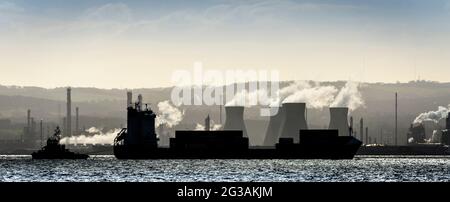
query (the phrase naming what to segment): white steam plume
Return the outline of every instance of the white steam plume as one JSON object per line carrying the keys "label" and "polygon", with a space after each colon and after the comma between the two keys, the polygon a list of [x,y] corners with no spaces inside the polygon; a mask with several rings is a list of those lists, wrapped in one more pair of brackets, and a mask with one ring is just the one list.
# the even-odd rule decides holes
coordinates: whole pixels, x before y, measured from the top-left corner
{"label": "white steam plume", "polygon": [[235,94],[232,100],[227,103],[226,106],[247,106],[248,104],[264,103],[272,107],[277,107],[284,103],[302,102],[306,103],[308,108],[314,108],[319,109],[325,107],[348,107],[350,111],[352,111],[364,105],[364,101],[359,90],[359,83],[355,82],[349,81],[339,90],[335,87],[331,85],[321,86],[319,82],[295,81],[283,88],[279,89],[276,93],[275,99],[270,99],[266,90],[256,90],[252,92],[248,92],[247,90],[243,90]]}
{"label": "white steam plume", "polygon": [[157,127],[164,124],[165,125],[170,128],[179,124],[182,120],[184,116],[185,111],[181,111],[177,108],[171,105],[168,100],[160,102],[157,105],[159,113],[156,119],[156,127]]}
{"label": "white steam plume", "polygon": [[442,135],[442,130],[433,130],[432,137],[431,137],[425,141],[428,143],[440,143]]}
{"label": "white steam plume", "polygon": [[100,133],[103,129],[104,128],[97,129],[99,128],[94,127],[91,127],[85,131],[92,134],[95,133]]}
{"label": "white steam plume", "polygon": [[283,100],[283,103],[304,102],[307,104],[307,107],[312,108],[322,108],[328,106],[333,102],[335,94],[337,93],[337,89],[333,86],[315,86],[308,88],[302,89],[288,96],[287,98]]}
{"label": "white steam plume", "polygon": [[348,107],[350,111],[352,111],[364,105],[364,101],[361,94],[359,90],[359,83],[350,81],[348,81],[345,85],[340,91],[336,97],[334,101],[330,106],[331,107]]}
{"label": "white steam plume", "polygon": [[93,135],[82,135],[67,137],[62,138],[60,141],[61,144],[83,145],[89,144],[98,145],[112,145],[115,137],[120,132],[119,128],[108,131],[108,132],[104,133],[99,129],[94,127],[90,127],[86,132]]}
{"label": "white steam plume", "polygon": [[415,124],[419,124],[423,122],[424,121],[433,121],[438,124],[439,120],[446,118],[449,112],[450,104],[447,108],[442,106],[439,106],[437,111],[431,111],[422,113],[418,116],[415,119],[413,123]]}
{"label": "white steam plume", "polygon": [[[222,126],[221,124],[215,124],[213,120],[211,120],[210,126],[210,130],[215,131],[215,130],[219,130],[223,127]],[[199,123],[197,123],[195,129],[193,130],[205,130],[205,126]]]}
{"label": "white steam plume", "polygon": [[265,105],[263,104],[269,103],[269,98],[268,93],[266,90],[260,89],[249,92],[248,91],[244,89],[235,94],[232,100],[228,101],[225,105],[226,106],[247,106],[261,104]]}

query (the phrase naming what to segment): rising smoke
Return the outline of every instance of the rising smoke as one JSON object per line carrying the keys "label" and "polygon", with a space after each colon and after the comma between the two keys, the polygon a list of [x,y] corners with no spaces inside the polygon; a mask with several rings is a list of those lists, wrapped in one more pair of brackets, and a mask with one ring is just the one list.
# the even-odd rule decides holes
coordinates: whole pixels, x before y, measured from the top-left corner
{"label": "rising smoke", "polygon": [[184,116],[185,112],[186,111],[181,111],[177,108],[171,105],[168,100],[160,102],[157,105],[159,113],[156,119],[156,127],[161,126],[159,125],[164,125],[170,128],[179,124],[182,120]]}
{"label": "rising smoke", "polygon": [[[308,108],[314,108],[319,109],[330,105],[333,101],[338,90],[333,86],[321,86],[318,84],[313,85],[309,85],[299,84],[304,88],[298,88],[287,96],[283,101],[283,103],[287,103],[302,102],[306,103]],[[286,95],[285,92],[280,93],[282,96]],[[299,87],[297,82],[294,86]],[[292,89],[290,86],[287,87]]]}
{"label": "rising smoke", "polygon": [[364,106],[364,101],[359,90],[360,85],[356,82],[349,81],[339,90],[335,87],[330,85],[322,86],[319,82],[296,81],[277,91],[277,95],[275,99],[269,99],[267,91],[261,90],[257,90],[250,93],[244,90],[236,94],[232,100],[226,104],[229,106],[248,106],[249,103],[254,104],[258,100],[261,104],[261,99],[266,99],[262,102],[267,102],[269,106],[275,107],[279,106],[283,103],[303,102],[306,103],[308,108],[320,109],[324,107],[348,107],[350,111],[353,111],[360,107]]}
{"label": "rising smoke", "polygon": [[[219,130],[223,127],[222,126],[221,124],[215,124],[215,123],[212,119],[210,125],[210,130],[215,131],[215,130]],[[205,126],[199,123],[197,123],[195,129],[193,130],[205,130]]]}
{"label": "rising smoke", "polygon": [[61,144],[83,145],[91,144],[96,145],[112,145],[115,137],[120,131],[120,129],[118,128],[111,130],[105,133],[102,132],[102,130],[95,127],[92,127],[84,131],[90,135],[82,135],[67,137],[62,138],[60,141]]}
{"label": "rising smoke", "polygon": [[432,136],[428,139],[425,141],[428,143],[440,143],[441,141],[442,134],[442,130],[433,130]]}
{"label": "rising smoke", "polygon": [[340,91],[338,95],[335,97],[334,102],[329,106],[332,107],[348,107],[350,111],[352,111],[364,105],[364,101],[361,94],[359,90],[359,83],[350,81],[345,84],[345,85]]}
{"label": "rising smoke", "polygon": [[437,111],[432,111],[421,113],[420,115],[416,117],[413,123],[415,124],[419,124],[425,121],[432,121],[436,123],[437,123],[442,119],[446,118],[449,112],[450,105],[447,107],[439,106]]}

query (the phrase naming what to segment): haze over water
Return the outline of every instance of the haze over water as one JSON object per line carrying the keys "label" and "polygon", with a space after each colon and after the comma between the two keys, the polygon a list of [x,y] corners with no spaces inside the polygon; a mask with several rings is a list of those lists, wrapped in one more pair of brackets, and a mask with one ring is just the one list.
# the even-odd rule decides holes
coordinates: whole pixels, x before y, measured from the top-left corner
{"label": "haze over water", "polygon": [[399,156],[385,157],[357,157],[352,160],[118,160],[113,156],[92,156],[87,160],[32,160],[30,156],[0,155],[0,181],[13,182],[45,182],[74,181],[103,182],[107,181],[120,182],[133,182],[180,181],[186,182],[203,181],[264,181],[285,182],[289,181],[296,182],[350,182],[381,182],[388,181],[429,182],[450,181],[450,157],[403,157]]}

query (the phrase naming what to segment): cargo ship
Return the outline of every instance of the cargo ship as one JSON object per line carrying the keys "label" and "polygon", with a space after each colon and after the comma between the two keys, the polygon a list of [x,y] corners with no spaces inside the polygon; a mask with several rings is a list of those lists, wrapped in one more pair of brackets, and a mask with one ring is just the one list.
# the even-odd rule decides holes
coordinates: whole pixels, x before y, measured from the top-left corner
{"label": "cargo ship", "polygon": [[61,144],[60,143],[60,136],[61,132],[59,128],[60,127],[57,127],[53,136],[49,137],[47,140],[47,144],[39,150],[37,151],[32,153],[32,158],[35,159],[86,159],[90,156],[83,154],[72,152],[65,148],[65,145]]}
{"label": "cargo ship", "polygon": [[[189,130],[175,131],[175,138],[170,138],[170,147],[160,147],[158,144],[159,139],[155,131],[155,121],[156,115],[147,105],[142,109],[141,95],[139,101],[133,105],[129,104],[127,108],[127,128],[124,128],[119,132],[114,141],[113,149],[115,157],[119,159],[352,159],[360,147],[362,142],[351,136],[339,136],[339,129],[315,130],[309,130],[305,128],[297,130],[293,127],[285,132],[289,136],[282,136],[274,146],[270,147],[250,147],[248,138],[245,129],[241,124],[240,128],[234,128],[228,125],[234,125],[226,122],[224,130],[217,130],[213,131],[207,129],[203,131]],[[236,123],[236,118],[232,120]],[[299,120],[289,120],[295,122]],[[292,126],[299,126],[295,124]]]}

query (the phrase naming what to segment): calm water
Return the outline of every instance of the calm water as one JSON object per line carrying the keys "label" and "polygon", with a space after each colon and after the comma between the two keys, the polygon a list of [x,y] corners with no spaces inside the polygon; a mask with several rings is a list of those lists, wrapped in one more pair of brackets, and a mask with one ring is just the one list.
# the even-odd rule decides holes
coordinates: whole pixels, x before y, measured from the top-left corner
{"label": "calm water", "polygon": [[306,181],[310,182],[325,181],[439,181],[450,181],[450,158],[400,157],[358,157],[353,160],[118,160],[111,156],[92,156],[87,160],[32,160],[30,156],[16,156],[6,155],[0,157],[0,181],[93,181],[97,182],[108,181],[146,181],[150,182],[157,181]]}

